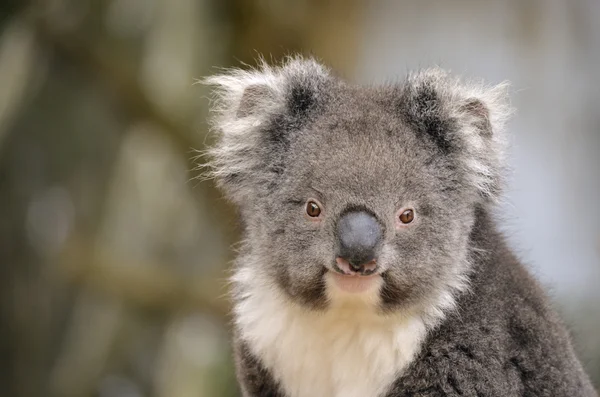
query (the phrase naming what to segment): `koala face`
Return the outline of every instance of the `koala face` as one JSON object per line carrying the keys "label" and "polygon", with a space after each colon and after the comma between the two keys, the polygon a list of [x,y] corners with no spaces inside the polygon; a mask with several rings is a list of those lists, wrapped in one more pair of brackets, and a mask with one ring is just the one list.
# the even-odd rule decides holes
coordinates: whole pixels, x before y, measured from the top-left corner
{"label": "koala face", "polygon": [[229,198],[240,207],[246,226],[246,262],[259,274],[297,303],[316,309],[327,307],[331,300],[367,296],[385,311],[420,306],[462,287],[469,269],[468,242],[477,209],[491,202],[500,189],[502,144],[501,126],[507,112],[502,96],[503,86],[488,89],[476,84],[461,84],[437,69],[411,76],[401,84],[382,87],[359,87],[346,84],[314,61],[295,58],[276,69],[264,65],[257,71],[238,71],[208,79],[218,87],[215,125],[220,138],[212,151],[214,176]]}

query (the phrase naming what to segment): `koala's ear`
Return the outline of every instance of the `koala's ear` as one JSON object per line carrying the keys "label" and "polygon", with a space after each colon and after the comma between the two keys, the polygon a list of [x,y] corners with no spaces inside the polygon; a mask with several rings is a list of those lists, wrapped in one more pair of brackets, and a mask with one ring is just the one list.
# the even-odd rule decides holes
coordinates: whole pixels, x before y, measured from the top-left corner
{"label": "koala's ear", "polygon": [[218,184],[232,201],[239,204],[276,184],[279,175],[283,170],[286,151],[292,134],[300,129],[320,112],[327,98],[327,87],[333,80],[328,70],[314,60],[294,57],[288,59],[280,66],[269,66],[262,60],[257,68],[249,70],[233,69],[223,74],[207,78],[202,82],[214,86],[214,100],[211,107],[213,129],[217,134],[217,142],[209,152],[211,159],[209,165]]}
{"label": "koala's ear", "polygon": [[465,173],[467,180],[485,197],[496,198],[501,189],[504,171],[507,142],[504,127],[512,112],[509,102],[507,81],[495,86],[487,86],[481,82],[469,81],[465,82],[451,76],[439,69],[430,69],[409,77],[402,90],[399,103],[399,109],[405,121],[426,139],[432,141],[442,153],[456,159]]}

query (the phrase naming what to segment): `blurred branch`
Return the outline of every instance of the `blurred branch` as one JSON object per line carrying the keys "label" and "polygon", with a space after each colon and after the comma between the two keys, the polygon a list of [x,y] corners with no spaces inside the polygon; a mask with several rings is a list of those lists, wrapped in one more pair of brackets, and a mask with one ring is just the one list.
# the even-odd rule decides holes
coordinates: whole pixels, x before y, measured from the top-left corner
{"label": "blurred branch", "polygon": [[[213,298],[222,294],[207,285],[200,280],[187,280],[182,277],[178,277],[166,266],[151,264],[133,264],[129,261],[103,253],[97,256],[91,245],[78,241],[69,243],[63,254],[60,269],[69,280],[91,287],[122,299],[126,302],[152,309],[176,310],[187,307],[206,311],[224,317],[228,311],[228,306],[224,299],[217,300]],[[190,171],[197,167],[189,154],[193,147],[201,144],[193,139],[193,135],[198,135],[181,123],[168,116],[146,95],[135,74],[127,69],[114,53],[106,53],[98,46],[80,39],[71,32],[65,32],[39,17],[31,16],[27,20],[35,31],[37,39],[82,72],[109,89],[117,103],[121,104],[132,117],[150,121],[171,138],[186,159]],[[218,211],[223,217],[232,216],[232,212],[211,183],[198,183],[196,189],[210,202],[212,207],[223,207]]]}
{"label": "blurred branch", "polygon": [[226,298],[221,284],[215,285],[213,278],[191,279],[176,276],[165,264],[140,263],[117,257],[114,253],[102,252],[93,249],[90,245],[80,241],[69,241],[61,256],[58,268],[64,277],[71,282],[99,291],[127,304],[140,306],[146,309],[170,311],[176,312],[183,309],[198,310],[215,315],[219,318],[226,318],[229,311],[229,304]]}
{"label": "blurred branch", "polygon": [[[166,266],[150,265],[136,266],[129,262],[104,255],[99,257],[92,254],[93,250],[81,243],[72,243],[65,253],[62,269],[69,279],[121,297],[124,301],[155,309],[178,309],[182,307],[191,307],[208,311],[223,317],[227,312],[227,305],[214,301],[212,297],[220,295],[200,282],[192,281],[177,277]],[[61,56],[86,73],[98,79],[113,91],[116,100],[134,117],[151,121],[172,139],[182,153],[189,153],[196,144],[192,138],[194,133],[167,115],[147,97],[134,74],[127,71],[113,54],[103,54],[100,49],[89,43],[85,43],[72,34],[64,33],[38,18],[33,24],[40,40],[52,48]],[[200,183],[196,186],[206,197],[213,207],[224,206],[220,213],[224,216],[232,213],[211,183]],[[186,158],[190,171],[196,167],[188,154]]]}
{"label": "blurred branch", "polygon": [[[203,139],[199,139],[202,135],[166,114],[147,96],[139,82],[136,74],[121,65],[127,64],[119,60],[118,56],[108,50],[103,50],[99,45],[79,39],[73,32],[65,32],[39,17],[30,17],[29,21],[34,30],[39,41],[55,51],[59,55],[92,79],[101,82],[113,96],[116,102],[120,104],[131,117],[152,122],[173,141],[188,163],[188,171],[196,174],[191,179],[197,177],[200,172],[202,159],[191,154],[197,150],[201,150],[203,145]],[[195,185],[195,189],[215,206],[220,208],[220,213],[226,216],[232,212],[211,183],[200,182]]]}
{"label": "blurred branch", "polygon": [[25,95],[37,59],[35,49],[35,38],[31,31],[18,20],[15,19],[8,22],[4,29],[0,38],[0,86],[2,89],[0,92],[0,147],[2,146],[3,138],[7,135],[11,121],[19,109]]}
{"label": "blurred branch", "polygon": [[0,3],[0,32],[4,27],[5,23],[8,21],[19,11],[20,7],[23,7],[19,0],[2,0]]}
{"label": "blurred branch", "polygon": [[67,33],[55,28],[38,17],[33,24],[38,40],[47,45],[83,72],[90,75],[112,90],[117,101],[135,118],[148,119],[164,130],[182,150],[188,152],[198,143],[192,139],[193,134],[182,125],[178,123],[162,112],[146,95],[138,82],[136,75],[121,67],[124,63],[115,58],[115,53],[105,53],[94,43],[89,43],[79,39],[72,33]]}

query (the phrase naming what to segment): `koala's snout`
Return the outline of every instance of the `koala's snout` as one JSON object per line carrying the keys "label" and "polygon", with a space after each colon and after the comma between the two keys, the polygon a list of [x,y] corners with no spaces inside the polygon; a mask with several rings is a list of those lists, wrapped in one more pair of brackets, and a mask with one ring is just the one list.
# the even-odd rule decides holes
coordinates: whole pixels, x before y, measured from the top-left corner
{"label": "koala's snout", "polygon": [[342,215],[337,223],[338,250],[337,257],[347,261],[353,271],[362,272],[368,264],[376,259],[377,253],[383,234],[382,227],[379,221],[371,214],[362,210],[348,212]]}

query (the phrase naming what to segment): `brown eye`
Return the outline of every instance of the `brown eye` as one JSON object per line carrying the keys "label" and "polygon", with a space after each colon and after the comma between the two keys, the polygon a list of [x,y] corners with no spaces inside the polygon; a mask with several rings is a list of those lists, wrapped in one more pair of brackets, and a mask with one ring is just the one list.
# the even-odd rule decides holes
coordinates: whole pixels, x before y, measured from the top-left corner
{"label": "brown eye", "polygon": [[314,201],[308,201],[306,207],[306,211],[307,215],[314,218],[318,217],[321,213],[321,209],[318,204]]}
{"label": "brown eye", "polygon": [[404,224],[407,224],[412,222],[414,218],[414,211],[411,209],[407,209],[401,213],[399,217],[401,222]]}

